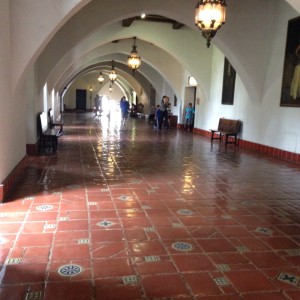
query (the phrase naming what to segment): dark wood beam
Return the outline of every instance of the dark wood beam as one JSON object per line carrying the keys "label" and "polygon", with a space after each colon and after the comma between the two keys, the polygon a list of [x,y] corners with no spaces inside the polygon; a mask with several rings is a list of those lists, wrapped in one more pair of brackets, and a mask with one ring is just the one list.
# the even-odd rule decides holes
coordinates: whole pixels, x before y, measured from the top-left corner
{"label": "dark wood beam", "polygon": [[154,15],[147,15],[145,19],[141,19],[140,17],[136,17],[125,19],[122,22],[122,26],[125,27],[130,27],[134,20],[146,21],[151,22],[155,22],[168,23],[172,24],[172,28],[175,29],[180,29],[185,25],[181,23],[171,19],[166,18],[162,16]]}
{"label": "dark wood beam", "polygon": [[124,19],[122,22],[122,26],[125,27],[130,27],[133,22],[135,19],[136,18],[127,18],[129,19]]}
{"label": "dark wood beam", "polygon": [[180,29],[185,25],[176,21],[174,21],[173,24],[173,29]]}

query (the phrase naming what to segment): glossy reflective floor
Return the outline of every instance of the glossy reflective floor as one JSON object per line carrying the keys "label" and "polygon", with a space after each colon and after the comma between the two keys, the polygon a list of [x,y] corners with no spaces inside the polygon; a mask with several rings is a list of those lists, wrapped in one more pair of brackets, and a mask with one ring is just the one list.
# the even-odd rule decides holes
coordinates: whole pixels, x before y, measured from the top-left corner
{"label": "glossy reflective floor", "polygon": [[155,132],[144,119],[130,119],[122,126],[113,120],[102,122],[91,114],[69,114],[65,115],[65,133],[59,140],[58,154],[28,158],[28,166],[25,173],[8,202],[0,206],[0,278],[1,282],[0,299],[6,300],[33,299],[77,300],[108,299],[116,300],[131,299],[180,299],[269,300],[300,299],[300,166],[258,155],[231,145],[226,148],[215,141],[212,148],[209,139],[173,127],[169,132]]}

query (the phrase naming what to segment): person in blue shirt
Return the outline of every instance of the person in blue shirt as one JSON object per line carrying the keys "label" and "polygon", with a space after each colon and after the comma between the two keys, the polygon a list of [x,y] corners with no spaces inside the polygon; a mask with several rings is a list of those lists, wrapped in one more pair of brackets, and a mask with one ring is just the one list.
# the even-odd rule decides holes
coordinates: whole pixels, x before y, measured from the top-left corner
{"label": "person in blue shirt", "polygon": [[186,107],[185,116],[185,129],[189,130],[188,131],[192,130],[194,119],[194,115],[195,111],[192,105],[192,103],[189,103],[187,109]]}
{"label": "person in blue shirt", "polygon": [[129,103],[126,98],[127,97],[123,96],[120,101],[121,118],[122,123],[125,124],[126,119],[127,121],[129,108]]}
{"label": "person in blue shirt", "polygon": [[160,130],[162,128],[159,128],[159,127],[161,123],[162,117],[162,113],[160,105],[158,104],[156,108],[155,115],[155,123],[154,127],[156,130]]}

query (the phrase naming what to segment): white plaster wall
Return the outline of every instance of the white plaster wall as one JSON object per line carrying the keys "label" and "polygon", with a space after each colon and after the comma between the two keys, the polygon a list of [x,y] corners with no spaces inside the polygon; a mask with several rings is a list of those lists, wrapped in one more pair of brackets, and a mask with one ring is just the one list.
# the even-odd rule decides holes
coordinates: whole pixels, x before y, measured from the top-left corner
{"label": "white plaster wall", "polygon": [[[25,154],[26,138],[25,113],[24,112],[25,104],[20,104],[20,100],[26,103],[26,96],[22,93],[17,93],[13,95],[11,92],[11,80],[10,76],[11,72],[11,39],[10,0],[4,0],[0,2],[0,71],[0,122],[1,126],[0,143],[0,183],[4,180],[17,164],[21,161]],[[18,98],[22,96],[24,98]]]}
{"label": "white plaster wall", "polygon": [[[235,88],[234,105],[222,105],[221,100],[224,60],[224,56],[215,46],[213,56],[212,75],[211,96],[210,100],[202,103],[198,109],[196,108],[198,112],[196,116],[195,127],[207,130],[217,127],[219,118],[223,117],[242,120],[243,126],[242,128],[241,139],[297,153],[300,153],[300,125],[297,121],[300,116],[300,108],[294,108],[280,107],[280,97],[281,77],[277,74],[281,74],[282,68],[278,61],[278,56],[270,57],[270,64],[274,70],[266,77],[266,82],[271,82],[272,88],[267,88],[262,103],[256,101],[252,101],[246,89],[239,76],[237,75]],[[203,120],[203,128],[199,123]],[[274,76],[278,77],[276,80]]]}
{"label": "white plaster wall", "polygon": [[24,72],[27,67],[29,62],[33,63],[48,42],[53,36],[58,27],[60,26],[74,14],[91,0],[11,0],[10,3],[11,27],[11,43],[12,47],[11,51],[13,59],[11,69],[11,73],[12,89],[15,89],[20,79],[25,76]]}

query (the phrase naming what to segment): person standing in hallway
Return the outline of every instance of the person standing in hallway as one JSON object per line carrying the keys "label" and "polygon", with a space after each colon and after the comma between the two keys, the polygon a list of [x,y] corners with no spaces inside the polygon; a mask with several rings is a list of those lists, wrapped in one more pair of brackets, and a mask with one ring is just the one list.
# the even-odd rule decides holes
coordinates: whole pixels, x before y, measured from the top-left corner
{"label": "person standing in hallway", "polygon": [[194,115],[195,111],[192,105],[192,103],[189,103],[188,106],[185,111],[185,125],[184,129],[188,130],[188,131],[192,130],[194,118]]}
{"label": "person standing in hallway", "polygon": [[158,104],[156,108],[155,115],[155,122],[154,129],[159,130],[161,129],[159,127],[162,122],[162,113],[160,105]]}
{"label": "person standing in hallway", "polygon": [[125,96],[123,96],[120,101],[121,117],[122,124],[124,125],[128,117],[129,106],[129,102],[127,100]]}
{"label": "person standing in hallway", "polygon": [[149,123],[151,123],[155,121],[155,114],[156,110],[155,105],[152,105],[151,110],[149,116]]}
{"label": "person standing in hallway", "polygon": [[171,103],[169,102],[167,106],[167,113],[168,127],[169,129],[171,127],[170,120],[170,119],[172,115],[171,107]]}
{"label": "person standing in hallway", "polygon": [[159,129],[161,129],[163,125],[164,130],[169,130],[168,110],[169,98],[169,97],[165,95],[162,99],[161,111],[162,113],[161,120],[160,124]]}

